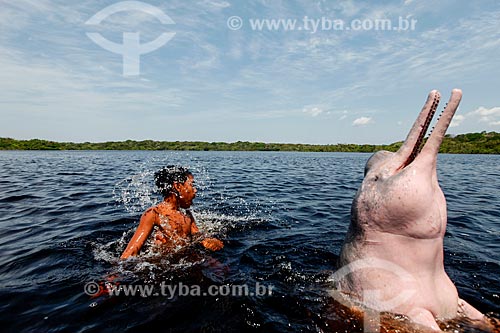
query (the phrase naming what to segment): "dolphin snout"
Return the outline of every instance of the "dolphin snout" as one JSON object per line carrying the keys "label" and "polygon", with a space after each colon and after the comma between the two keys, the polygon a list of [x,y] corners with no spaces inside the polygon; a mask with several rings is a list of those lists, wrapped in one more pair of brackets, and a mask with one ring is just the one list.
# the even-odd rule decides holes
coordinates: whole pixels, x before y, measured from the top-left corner
{"label": "dolphin snout", "polygon": [[434,165],[442,141],[460,102],[463,92],[459,89],[453,89],[449,100],[445,108],[441,114],[426,143],[422,146],[423,141],[431,122],[439,104],[441,95],[438,90],[433,90],[429,93],[428,98],[402,146],[396,154],[400,157],[400,165],[397,170],[403,169],[415,161],[416,157],[422,156],[418,159],[430,158]]}

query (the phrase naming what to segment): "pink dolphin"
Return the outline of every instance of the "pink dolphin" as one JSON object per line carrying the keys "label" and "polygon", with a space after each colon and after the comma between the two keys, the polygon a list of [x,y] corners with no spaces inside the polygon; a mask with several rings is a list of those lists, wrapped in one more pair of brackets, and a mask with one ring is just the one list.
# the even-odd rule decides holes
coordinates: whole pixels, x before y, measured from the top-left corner
{"label": "pink dolphin", "polygon": [[447,219],[446,200],[438,183],[436,167],[438,151],[448,127],[462,97],[462,90],[454,89],[447,105],[425,145],[421,147],[426,132],[439,103],[440,95],[438,91],[431,91],[425,104],[401,148],[395,153],[384,151],[377,152],[367,161],[364,179],[353,201],[351,212],[351,223],[343,245],[340,257],[340,266],[348,269],[338,287],[352,298],[361,300],[372,309],[403,314],[415,322],[435,330],[440,330],[435,318],[448,319],[461,315],[474,320],[483,320],[483,314],[458,297],[457,289],[444,270],[443,255],[443,239],[445,234]]}

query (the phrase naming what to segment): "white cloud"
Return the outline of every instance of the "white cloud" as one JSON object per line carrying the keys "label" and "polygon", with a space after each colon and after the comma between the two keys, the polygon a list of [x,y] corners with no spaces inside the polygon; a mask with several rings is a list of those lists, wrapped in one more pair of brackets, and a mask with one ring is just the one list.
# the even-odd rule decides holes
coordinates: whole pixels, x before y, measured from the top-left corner
{"label": "white cloud", "polygon": [[356,119],[355,119],[352,124],[354,126],[364,126],[368,124],[373,123],[373,119],[370,117],[361,117]]}
{"label": "white cloud", "polygon": [[484,107],[480,107],[470,113],[472,115],[478,116],[480,117],[479,121],[484,122],[486,122],[492,124],[498,122],[500,119],[500,107],[495,107],[488,109]]}
{"label": "white cloud", "polygon": [[324,111],[323,109],[316,107],[304,107],[302,111],[307,114],[311,115],[311,116],[315,117],[323,113]]}
{"label": "white cloud", "polygon": [[362,7],[353,2],[355,1],[348,0],[347,1],[343,1],[337,4],[337,9],[340,10],[341,14],[348,17],[354,16],[360,12],[360,7]]}
{"label": "white cloud", "polygon": [[450,125],[450,129],[452,127],[456,127],[460,126],[461,123],[465,120],[465,116],[463,115],[456,115],[452,120]]}
{"label": "white cloud", "polygon": [[469,112],[464,115],[455,115],[449,127],[457,127],[461,125],[465,120],[469,123],[473,122],[473,121],[481,123],[486,123],[490,126],[496,126],[500,125],[500,107],[486,108],[481,106],[473,111]]}
{"label": "white cloud", "polygon": [[340,116],[339,120],[345,120],[343,119],[347,118],[348,111],[347,110],[343,110],[345,111],[342,111],[342,115]]}
{"label": "white cloud", "polygon": [[482,107],[479,107],[475,110],[471,112],[467,113],[465,117],[470,118],[476,118],[478,122],[486,123],[491,126],[496,126],[500,125],[500,107],[497,107],[487,108],[480,106]]}
{"label": "white cloud", "polygon": [[232,6],[226,1],[206,1],[204,2],[213,7],[222,8],[226,8]]}

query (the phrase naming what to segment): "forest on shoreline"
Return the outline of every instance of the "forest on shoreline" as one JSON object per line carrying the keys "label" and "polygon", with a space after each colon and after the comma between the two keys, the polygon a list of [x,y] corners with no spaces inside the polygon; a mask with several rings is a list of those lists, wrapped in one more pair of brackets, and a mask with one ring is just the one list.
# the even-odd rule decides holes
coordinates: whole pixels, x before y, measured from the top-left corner
{"label": "forest on shoreline", "polygon": [[[312,152],[374,152],[380,150],[397,151],[401,145],[402,141],[385,145],[355,144],[330,144],[326,145],[304,144],[246,142],[240,141],[231,143],[221,142],[175,141],[155,141],[151,140],[135,141],[131,140],[94,143],[88,142],[81,143],[59,142],[38,139],[24,140],[18,140],[10,138],[0,138],[0,150],[173,150],[196,151],[289,151]],[[440,149],[440,153],[469,154],[500,154],[500,133],[494,132],[482,132],[462,134],[454,136],[446,135]]]}

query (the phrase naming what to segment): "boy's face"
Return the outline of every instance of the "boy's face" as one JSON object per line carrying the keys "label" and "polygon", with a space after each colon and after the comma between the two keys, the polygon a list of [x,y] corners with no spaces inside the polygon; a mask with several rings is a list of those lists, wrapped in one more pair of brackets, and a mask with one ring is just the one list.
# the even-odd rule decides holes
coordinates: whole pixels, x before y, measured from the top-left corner
{"label": "boy's face", "polygon": [[176,189],[179,194],[179,204],[181,208],[189,208],[192,204],[192,202],[196,195],[197,190],[194,186],[194,177],[190,174],[187,179],[184,183],[177,183],[174,185]]}

